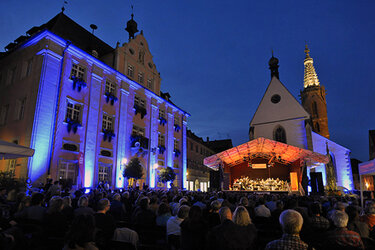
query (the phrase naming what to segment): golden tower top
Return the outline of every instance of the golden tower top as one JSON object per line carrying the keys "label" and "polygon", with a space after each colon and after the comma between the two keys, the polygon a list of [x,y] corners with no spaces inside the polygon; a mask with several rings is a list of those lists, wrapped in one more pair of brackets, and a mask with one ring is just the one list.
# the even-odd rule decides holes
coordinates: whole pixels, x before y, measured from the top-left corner
{"label": "golden tower top", "polygon": [[320,85],[319,82],[315,69],[313,65],[313,60],[310,56],[309,54],[310,50],[308,48],[307,44],[306,44],[304,52],[305,52],[306,56],[304,60],[304,88],[310,87],[313,86],[318,86]]}

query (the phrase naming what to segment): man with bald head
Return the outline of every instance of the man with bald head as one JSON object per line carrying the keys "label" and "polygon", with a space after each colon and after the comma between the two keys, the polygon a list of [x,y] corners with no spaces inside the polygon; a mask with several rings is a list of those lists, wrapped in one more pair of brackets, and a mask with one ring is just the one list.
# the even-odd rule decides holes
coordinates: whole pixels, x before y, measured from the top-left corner
{"label": "man with bald head", "polygon": [[307,244],[301,240],[299,234],[302,228],[303,223],[303,219],[302,215],[298,212],[291,209],[289,209],[284,211],[280,214],[279,221],[281,225],[283,231],[283,235],[281,239],[275,240],[267,244],[266,249],[268,250],[285,249],[302,250],[309,249],[308,244]]}

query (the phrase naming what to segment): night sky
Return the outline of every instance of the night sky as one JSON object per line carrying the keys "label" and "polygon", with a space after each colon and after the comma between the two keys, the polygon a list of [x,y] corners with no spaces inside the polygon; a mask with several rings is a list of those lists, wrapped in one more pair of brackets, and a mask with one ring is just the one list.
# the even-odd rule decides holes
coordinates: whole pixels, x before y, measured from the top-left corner
{"label": "night sky", "polygon": [[[271,56],[271,48],[280,62],[280,80],[299,101],[299,92],[303,87],[303,66],[305,41],[308,43],[320,83],[325,86],[327,94],[330,139],[352,150],[352,157],[366,162],[369,157],[368,129],[375,129],[375,114],[374,110],[375,82],[373,78],[375,55],[375,1],[353,0],[268,1],[180,0],[144,0],[140,1],[98,0],[70,0],[66,6],[65,14],[87,29],[93,23],[99,27],[94,34],[113,47],[119,42],[127,42],[128,34],[124,29],[131,13],[130,3],[134,4],[134,18],[138,24],[138,29],[143,30],[158,70],[162,78],[162,91],[170,93],[175,104],[191,114],[188,123],[189,128],[204,139],[208,136],[210,140],[232,138],[234,146],[248,141],[249,123],[270,81],[270,72],[268,68],[268,61]],[[60,12],[63,1],[41,0],[37,1],[21,0],[0,0],[0,46],[1,50],[33,26],[38,26],[46,22]]]}

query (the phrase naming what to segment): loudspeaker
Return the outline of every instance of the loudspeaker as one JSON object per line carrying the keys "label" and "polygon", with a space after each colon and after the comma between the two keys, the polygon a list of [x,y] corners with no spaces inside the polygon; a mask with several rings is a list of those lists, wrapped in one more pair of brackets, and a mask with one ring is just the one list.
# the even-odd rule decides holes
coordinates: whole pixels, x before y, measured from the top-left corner
{"label": "loudspeaker", "polygon": [[320,172],[310,172],[310,177],[311,189],[311,193],[317,194],[324,195],[324,188],[323,184],[322,173]]}

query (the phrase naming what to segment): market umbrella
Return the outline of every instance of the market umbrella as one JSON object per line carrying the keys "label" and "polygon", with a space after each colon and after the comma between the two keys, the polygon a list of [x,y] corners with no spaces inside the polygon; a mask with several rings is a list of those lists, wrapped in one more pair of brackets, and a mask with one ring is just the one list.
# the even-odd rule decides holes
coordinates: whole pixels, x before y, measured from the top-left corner
{"label": "market umbrella", "polygon": [[0,160],[3,159],[13,159],[26,157],[30,157],[34,155],[34,149],[33,149],[16,144],[0,140]]}

